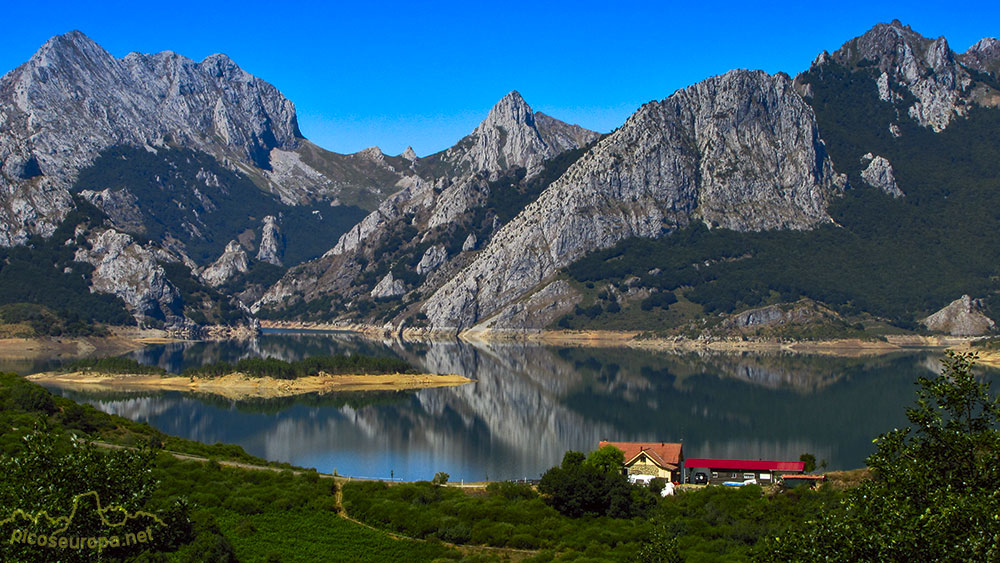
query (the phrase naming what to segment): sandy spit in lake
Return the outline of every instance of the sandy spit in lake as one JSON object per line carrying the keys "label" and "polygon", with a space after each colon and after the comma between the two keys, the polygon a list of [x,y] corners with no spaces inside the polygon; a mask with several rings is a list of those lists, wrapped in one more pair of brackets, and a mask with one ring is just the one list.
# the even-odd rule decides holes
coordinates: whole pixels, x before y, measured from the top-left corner
{"label": "sandy spit in lake", "polygon": [[46,372],[27,376],[31,381],[77,390],[105,390],[110,391],[167,390],[190,391],[214,394],[233,399],[287,397],[310,393],[326,393],[338,391],[394,391],[463,385],[473,380],[453,374],[444,375],[428,374],[340,375],[322,374],[289,380],[266,377],[250,377],[241,373],[235,373],[215,378],[149,375],[119,375],[90,372]]}

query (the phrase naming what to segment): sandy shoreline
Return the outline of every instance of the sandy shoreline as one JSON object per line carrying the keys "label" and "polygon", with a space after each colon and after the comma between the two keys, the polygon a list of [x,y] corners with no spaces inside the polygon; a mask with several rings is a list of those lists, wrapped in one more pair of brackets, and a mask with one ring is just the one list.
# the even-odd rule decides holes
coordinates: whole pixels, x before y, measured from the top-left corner
{"label": "sandy shoreline", "polygon": [[462,385],[474,381],[459,375],[414,374],[356,375],[340,375],[322,374],[289,380],[266,377],[256,378],[237,373],[215,378],[149,375],[123,375],[88,372],[47,372],[26,376],[29,380],[42,384],[50,384],[69,389],[119,391],[160,390],[192,391],[218,395],[233,399],[287,397],[310,393],[323,393],[349,391],[395,391]]}

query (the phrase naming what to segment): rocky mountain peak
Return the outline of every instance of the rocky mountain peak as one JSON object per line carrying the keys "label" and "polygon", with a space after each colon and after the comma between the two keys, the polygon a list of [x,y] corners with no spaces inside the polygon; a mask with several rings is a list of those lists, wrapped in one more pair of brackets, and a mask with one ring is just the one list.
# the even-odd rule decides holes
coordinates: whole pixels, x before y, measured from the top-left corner
{"label": "rocky mountain peak", "polygon": [[512,91],[501,99],[490,111],[485,119],[472,133],[475,144],[466,157],[473,164],[473,169],[495,172],[515,166],[533,167],[549,156],[548,149],[536,127],[532,110],[517,91]]}
{"label": "rocky mountain peak", "polygon": [[413,146],[408,146],[405,151],[402,152],[400,156],[403,158],[412,162],[417,160],[418,157],[412,147]]}
{"label": "rocky mountain peak", "polygon": [[217,78],[222,78],[228,81],[238,80],[239,81],[254,81],[255,77],[241,68],[230,58],[226,55],[221,53],[217,53],[208,56],[198,65],[199,67]]}
{"label": "rocky mountain peak", "polygon": [[519,124],[533,126],[533,111],[518,91],[513,90],[500,99],[491,109],[485,119],[477,129],[479,131],[490,128],[515,126]]}
{"label": "rocky mountain peak", "polygon": [[356,152],[356,156],[370,160],[376,162],[384,162],[385,156],[381,149],[377,146],[373,146],[362,150],[357,153]]}
{"label": "rocky mountain peak", "polygon": [[982,39],[972,46],[964,53],[958,56],[960,61],[968,67],[979,71],[991,74],[995,76],[1000,75],[1000,40],[992,37],[988,37]]}
{"label": "rocky mountain peak", "polygon": [[147,56],[135,52],[119,60],[78,30],[49,39],[27,62],[0,78],[0,227],[0,245],[18,244],[32,234],[49,234],[72,205],[67,189],[79,171],[94,161],[102,150],[118,145],[160,147],[166,139],[263,170],[270,170],[270,150],[295,150],[301,138],[293,104],[273,86],[243,71],[226,55],[213,55],[198,64],[171,51]]}
{"label": "rocky mountain peak", "polygon": [[831,55],[831,59],[850,68],[874,68],[878,74],[877,81],[880,99],[896,103],[903,102],[905,92],[917,99],[906,110],[911,117],[923,126],[939,131],[945,129],[954,117],[964,115],[968,109],[968,99],[973,81],[969,73],[957,60],[944,37],[932,39],[923,36],[897,20],[890,23],[880,23],[864,34],[849,41]]}
{"label": "rocky mountain peak", "polygon": [[42,63],[60,58],[93,59],[114,58],[98,44],[82,32],[78,30],[73,30],[64,34],[54,36],[44,43],[28,62]]}
{"label": "rocky mountain peak", "polygon": [[[826,211],[827,201],[843,187],[844,179],[836,175],[819,134],[813,111],[793,89],[790,77],[738,69],[680,90],[665,100],[644,105],[615,132],[598,142],[517,216],[497,232],[469,265],[432,295],[423,307],[432,327],[459,330],[480,326],[551,277],[554,273],[590,251],[609,247],[630,236],[656,238],[696,221],[735,230],[804,229],[832,221]],[[555,290],[552,299],[564,299]]]}
{"label": "rocky mountain peak", "polygon": [[453,163],[459,168],[465,168],[472,172],[482,171],[495,173],[515,167],[526,167],[530,173],[538,170],[542,163],[565,150],[586,144],[597,137],[597,133],[546,116],[540,119],[519,93],[514,89],[493,106],[484,120],[474,131],[446,153],[444,159]]}

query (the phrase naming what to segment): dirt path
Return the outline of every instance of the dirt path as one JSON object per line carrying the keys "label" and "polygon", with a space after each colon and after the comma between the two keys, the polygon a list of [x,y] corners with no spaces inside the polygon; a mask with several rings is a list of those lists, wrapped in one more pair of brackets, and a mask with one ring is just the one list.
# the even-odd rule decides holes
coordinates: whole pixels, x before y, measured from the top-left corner
{"label": "dirt path", "polygon": [[[317,473],[320,479],[331,479],[337,484],[334,496],[337,513],[341,518],[366,528],[386,535],[395,540],[405,540],[419,542],[427,542],[428,540],[408,536],[372,526],[348,515],[343,503],[343,484],[353,481],[365,481],[369,480],[321,473]],[[476,546],[439,541],[439,543],[457,550],[467,555],[472,554],[491,554],[500,556],[504,561],[520,561],[537,555],[540,551],[486,546]],[[223,460],[218,460],[219,465],[251,471],[263,471],[280,472],[289,471],[296,476],[309,472],[301,470],[291,470],[278,467]],[[161,450],[165,453],[170,455],[179,460],[207,463],[214,460],[204,457],[167,450]],[[136,450],[138,448],[97,441],[88,442],[100,448]],[[457,488],[462,486],[448,484]]]}

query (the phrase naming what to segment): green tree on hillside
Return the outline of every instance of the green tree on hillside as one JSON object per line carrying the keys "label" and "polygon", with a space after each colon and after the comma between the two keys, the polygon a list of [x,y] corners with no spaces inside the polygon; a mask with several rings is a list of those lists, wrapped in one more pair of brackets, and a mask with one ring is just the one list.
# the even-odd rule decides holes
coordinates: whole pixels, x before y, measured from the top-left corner
{"label": "green tree on hillside", "polygon": [[1000,399],[975,378],[972,370],[976,355],[948,352],[941,375],[932,378],[920,377],[917,401],[906,413],[912,426],[883,434],[876,440],[877,450],[866,460],[875,477],[849,492],[839,507],[794,533],[771,540],[761,560],[810,561],[1000,561],[1000,421]]}
{"label": "green tree on hillside", "polygon": [[[171,510],[155,515],[142,510],[158,485],[151,476],[155,453],[149,450],[137,451],[127,449],[100,451],[89,443],[73,438],[67,443],[41,419],[39,426],[24,438],[16,453],[0,455],[0,532],[6,541],[0,542],[0,559],[7,561],[90,561],[137,555],[141,551],[171,550],[189,539],[190,529],[186,506],[177,505]],[[68,548],[69,540],[83,538],[125,538],[126,533],[135,534],[148,528],[153,533],[148,540],[136,545],[102,545],[101,549],[88,548],[84,542]],[[42,536],[67,539],[67,546],[54,542],[44,546],[32,545],[29,536],[37,539]],[[51,519],[66,518],[66,522]]]}

